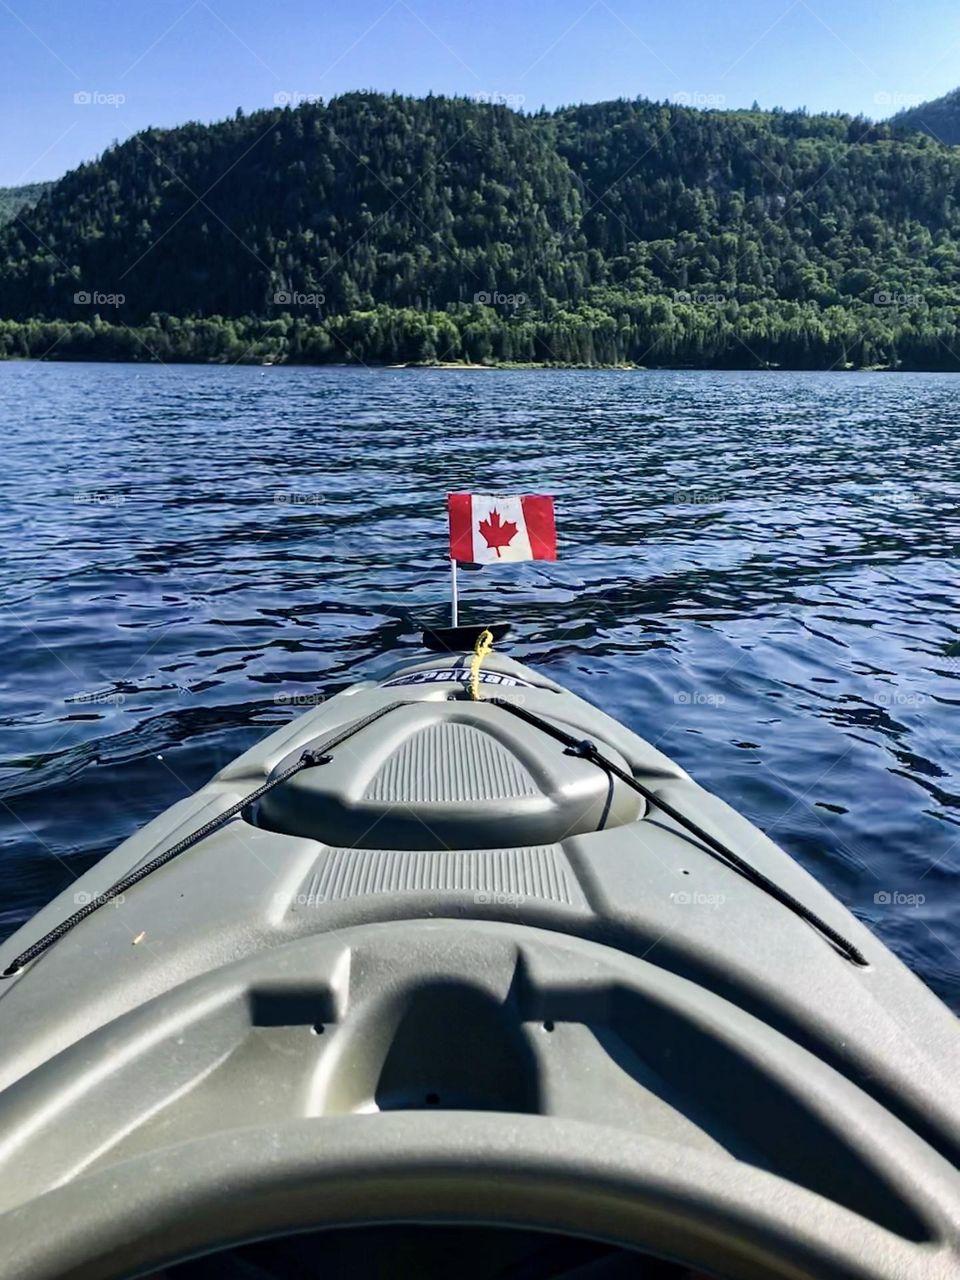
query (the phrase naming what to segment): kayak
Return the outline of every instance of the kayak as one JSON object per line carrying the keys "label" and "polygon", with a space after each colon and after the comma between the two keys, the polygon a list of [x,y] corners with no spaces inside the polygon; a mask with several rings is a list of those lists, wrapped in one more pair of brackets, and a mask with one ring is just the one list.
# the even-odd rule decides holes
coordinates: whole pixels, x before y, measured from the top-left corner
{"label": "kayak", "polygon": [[453,653],[433,634],[430,649],[311,707],[107,855],[0,946],[0,1276],[26,1280],[136,1276],[250,1278],[424,1276],[588,1280],[621,1276],[898,1280],[956,1280],[960,1269],[960,1037],[952,1013],[812,876],[747,821],[616,719],[460,628]]}

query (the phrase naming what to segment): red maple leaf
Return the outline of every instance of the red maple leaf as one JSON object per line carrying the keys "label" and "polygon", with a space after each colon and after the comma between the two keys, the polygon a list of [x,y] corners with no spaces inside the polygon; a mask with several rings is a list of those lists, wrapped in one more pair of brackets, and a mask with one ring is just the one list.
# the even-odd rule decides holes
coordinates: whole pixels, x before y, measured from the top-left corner
{"label": "red maple leaf", "polygon": [[509,544],[517,533],[518,527],[516,523],[502,520],[499,512],[494,508],[489,514],[486,520],[479,522],[479,530],[486,542],[488,547],[496,550],[497,557],[500,558],[500,548]]}

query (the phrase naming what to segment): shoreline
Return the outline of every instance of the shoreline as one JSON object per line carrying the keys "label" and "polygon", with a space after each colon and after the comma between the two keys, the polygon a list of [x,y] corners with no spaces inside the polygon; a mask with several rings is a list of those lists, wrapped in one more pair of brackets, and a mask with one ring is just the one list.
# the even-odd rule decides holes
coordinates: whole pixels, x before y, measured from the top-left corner
{"label": "shoreline", "polygon": [[604,363],[491,361],[487,363],[455,362],[424,362],[382,363],[371,361],[307,361],[270,358],[233,361],[214,359],[127,359],[102,355],[45,355],[0,354],[0,364],[32,363],[53,365],[96,364],[150,368],[167,366],[216,368],[363,369],[372,372],[423,371],[456,372],[521,371],[670,372],[693,373],[699,372],[804,373],[910,373],[955,374],[958,370],[926,367],[896,367],[888,365],[835,365],[830,367],[781,365],[661,364]]}

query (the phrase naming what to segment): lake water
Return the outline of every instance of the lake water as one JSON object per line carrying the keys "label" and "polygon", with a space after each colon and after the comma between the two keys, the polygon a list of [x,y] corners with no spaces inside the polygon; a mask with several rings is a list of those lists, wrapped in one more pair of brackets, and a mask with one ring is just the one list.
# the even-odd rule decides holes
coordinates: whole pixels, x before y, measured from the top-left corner
{"label": "lake water", "polygon": [[311,700],[414,653],[417,629],[448,614],[445,496],[448,489],[556,494],[561,561],[461,575],[465,620],[511,619],[517,640],[510,650],[619,717],[749,817],[812,871],[956,1009],[960,1009],[960,616],[957,611],[960,486],[960,382],[946,375],[386,370],[101,366],[0,364],[4,499],[0,513],[0,937],[113,846]]}

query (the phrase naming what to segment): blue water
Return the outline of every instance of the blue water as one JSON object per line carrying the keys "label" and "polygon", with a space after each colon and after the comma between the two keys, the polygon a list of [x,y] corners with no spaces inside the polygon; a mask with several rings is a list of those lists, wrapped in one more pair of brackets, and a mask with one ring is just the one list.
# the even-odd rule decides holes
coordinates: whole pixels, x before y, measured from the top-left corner
{"label": "blue water", "polygon": [[749,817],[807,866],[943,997],[960,1009],[960,616],[957,611],[960,482],[958,382],[951,376],[763,373],[446,371],[98,366],[0,364],[4,499],[0,516],[0,935],[6,935],[94,860],[312,699],[413,653],[418,627],[446,619],[445,494],[448,489],[556,493],[561,561],[462,575],[464,617],[514,621],[514,655],[538,666],[631,725]]}

